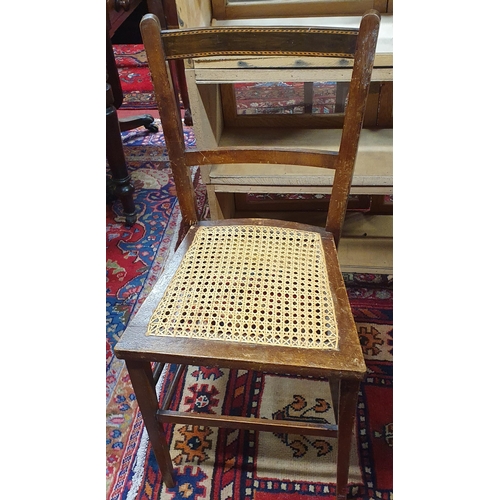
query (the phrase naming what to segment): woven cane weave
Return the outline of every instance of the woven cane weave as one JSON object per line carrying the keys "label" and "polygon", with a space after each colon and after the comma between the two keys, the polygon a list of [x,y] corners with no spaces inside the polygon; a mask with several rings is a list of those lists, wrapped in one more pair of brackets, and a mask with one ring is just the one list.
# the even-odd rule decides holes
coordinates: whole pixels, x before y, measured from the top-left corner
{"label": "woven cane weave", "polygon": [[318,233],[275,227],[241,225],[237,226],[200,226],[190,247],[158,305],[149,322],[147,334],[157,336],[172,336],[319,349],[337,349],[338,343],[337,325],[329,286],[321,238]]}

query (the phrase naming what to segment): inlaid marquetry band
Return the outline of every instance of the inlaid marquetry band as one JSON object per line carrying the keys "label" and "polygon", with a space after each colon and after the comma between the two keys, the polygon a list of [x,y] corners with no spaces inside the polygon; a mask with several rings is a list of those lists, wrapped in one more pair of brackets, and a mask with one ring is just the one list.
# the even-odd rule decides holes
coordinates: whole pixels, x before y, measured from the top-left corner
{"label": "inlaid marquetry band", "polygon": [[191,338],[317,349],[338,349],[338,334],[333,301],[330,289],[321,237],[318,233],[279,227],[238,225],[200,227],[190,247],[152,316],[148,326],[147,335]]}
{"label": "inlaid marquetry band", "polygon": [[[313,28],[302,27],[290,28],[264,27],[233,27],[217,28],[178,30],[166,30],[161,32],[166,55],[168,59],[178,59],[217,56],[251,56],[257,54],[265,56],[318,56],[342,58],[353,58],[356,40],[359,30],[355,29]],[[338,49],[334,51],[328,49],[330,43]],[[301,37],[302,34],[308,34],[308,37]],[[258,35],[265,35],[260,40]],[[340,52],[338,48],[339,42],[341,47]]]}
{"label": "inlaid marquetry band", "polygon": [[241,34],[264,33],[315,33],[333,35],[331,34],[353,35],[355,36],[359,34],[359,30],[354,28],[352,29],[343,29],[343,30],[328,28],[292,28],[240,27],[212,28],[199,29],[167,30],[161,32],[162,37],[168,38],[173,37],[179,37],[193,35],[215,34],[228,33],[233,34],[237,33]]}
{"label": "inlaid marquetry band", "polygon": [[[252,56],[257,54],[264,56],[273,56],[280,55],[273,51],[240,51],[236,50],[234,51],[224,51],[222,54],[220,51],[202,52],[191,52],[187,55],[172,55],[167,58],[171,59],[180,59],[215,56]],[[327,57],[344,58],[349,58],[353,56],[347,53],[331,52],[325,53],[311,52],[299,51],[301,52],[285,53],[281,55],[301,56],[306,57],[312,57],[320,55]]]}

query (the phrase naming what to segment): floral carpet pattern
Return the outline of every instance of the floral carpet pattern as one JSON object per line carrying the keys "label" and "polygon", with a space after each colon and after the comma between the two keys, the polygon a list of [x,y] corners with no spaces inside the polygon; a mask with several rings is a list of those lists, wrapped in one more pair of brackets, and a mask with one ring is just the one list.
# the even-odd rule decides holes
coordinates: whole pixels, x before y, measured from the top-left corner
{"label": "floral carpet pattern", "polygon": [[[306,100],[304,84],[299,82],[263,82],[259,83],[239,83],[234,85],[236,102],[236,114],[301,114],[305,112],[305,104]],[[312,94],[310,100],[312,114],[335,114],[336,92],[337,86],[335,82],[313,82],[312,87]]]}
{"label": "floral carpet pattern", "polygon": [[[113,354],[113,348],[131,318],[150,291],[177,244],[180,213],[161,132],[154,134],[139,129],[122,134],[127,161],[136,190],[134,195],[139,214],[137,223],[131,228],[124,227],[120,203],[115,202],[107,206],[106,379],[107,416],[106,427],[106,478],[107,500],[212,499],[272,500],[333,498],[335,492],[333,459],[336,441],[311,437],[248,432],[178,424],[170,429],[168,437],[177,477],[177,486],[167,490],[161,481],[156,461],[151,451],[126,368]],[[369,372],[359,392],[356,436],[351,455],[349,498],[363,500],[374,498],[389,500],[392,494],[392,277],[385,275],[344,274],[345,280]],[[333,419],[327,381],[209,367],[189,366],[174,396],[173,407],[193,412],[258,415],[268,418],[295,418],[326,421]],[[206,216],[206,192],[197,171],[194,177],[200,211]],[[158,386],[165,387],[172,378],[175,366],[166,367]],[[190,128],[184,128],[187,145],[195,145],[195,139]]]}
{"label": "floral carpet pattern", "polygon": [[122,87],[123,95],[123,102],[120,109],[156,109],[156,102],[151,77],[148,66],[146,55],[143,44],[121,44],[113,46],[114,55]]}

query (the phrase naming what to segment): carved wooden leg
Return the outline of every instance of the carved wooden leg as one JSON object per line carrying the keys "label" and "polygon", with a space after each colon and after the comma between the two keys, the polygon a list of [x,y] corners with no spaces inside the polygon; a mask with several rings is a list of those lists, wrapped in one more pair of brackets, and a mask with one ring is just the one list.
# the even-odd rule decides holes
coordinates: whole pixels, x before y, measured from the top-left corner
{"label": "carved wooden leg", "polygon": [[136,222],[137,218],[135,206],[133,199],[134,188],[127,168],[120,131],[120,126],[116,110],[114,106],[111,86],[107,81],[106,86],[106,155],[111,172],[114,189],[114,193],[121,201],[127,225],[132,225]]}
{"label": "carved wooden leg", "polygon": [[134,391],[151,444],[162,475],[162,478],[168,489],[176,485],[173,476],[173,466],[163,426],[156,418],[156,414],[159,407],[154,385],[153,373],[149,362],[145,361],[126,361],[126,365],[128,370]]}
{"label": "carved wooden leg", "polygon": [[353,432],[358,398],[359,385],[359,381],[353,380],[340,380],[338,432],[337,476],[337,500],[346,500],[347,488],[350,458],[350,452]]}

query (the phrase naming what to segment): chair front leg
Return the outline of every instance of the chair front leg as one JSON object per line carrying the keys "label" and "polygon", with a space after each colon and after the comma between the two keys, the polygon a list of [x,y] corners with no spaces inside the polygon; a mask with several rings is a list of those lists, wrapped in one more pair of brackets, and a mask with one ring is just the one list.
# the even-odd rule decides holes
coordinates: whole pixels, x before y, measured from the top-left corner
{"label": "chair front leg", "polygon": [[338,427],[338,442],[337,465],[337,500],[345,500],[347,495],[347,487],[349,470],[351,445],[355,419],[360,381],[354,380],[341,380],[340,385]]}
{"label": "chair front leg", "polygon": [[144,361],[137,361],[127,360],[126,364],[142,416],[153,450],[155,456],[162,474],[162,478],[168,489],[176,485],[173,476],[173,467],[165,432],[162,424],[157,420],[156,415],[159,407],[153,380],[153,375],[150,362]]}

